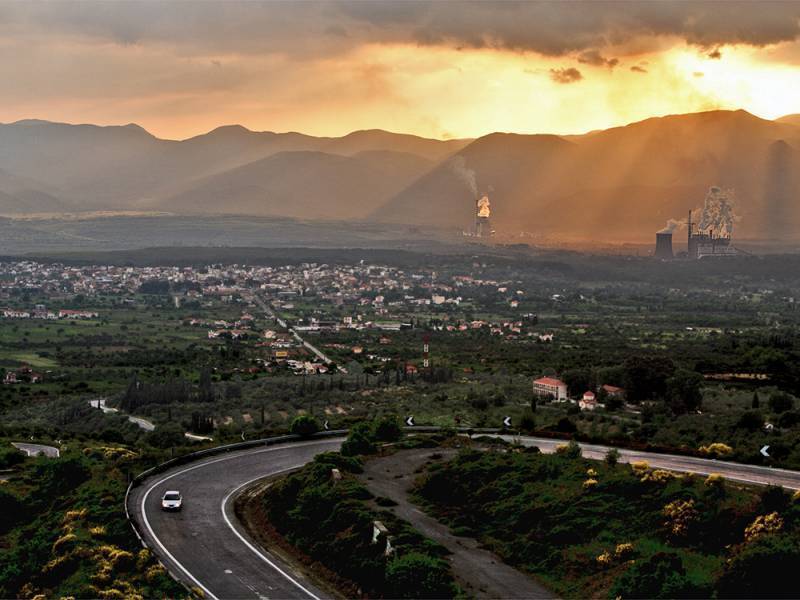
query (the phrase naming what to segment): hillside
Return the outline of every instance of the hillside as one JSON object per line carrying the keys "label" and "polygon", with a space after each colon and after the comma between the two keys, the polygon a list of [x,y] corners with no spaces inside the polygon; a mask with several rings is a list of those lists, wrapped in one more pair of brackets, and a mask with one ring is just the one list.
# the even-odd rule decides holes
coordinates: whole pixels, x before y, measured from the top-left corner
{"label": "hillside", "polygon": [[621,127],[570,136],[493,133],[474,140],[436,140],[378,130],[359,131],[337,138],[308,136],[300,133],[257,132],[232,124],[183,141],[161,140],[136,125],[117,126],[71,125],[31,120],[0,126],[0,214],[100,210],[163,210],[180,214],[219,213],[269,215],[311,219],[355,219],[443,227],[454,231],[471,228],[477,194],[489,193],[492,204],[492,227],[507,238],[525,232],[563,239],[645,242],[670,219],[684,219],[689,209],[698,209],[710,185],[735,190],[736,237],[767,240],[794,240],[800,230],[800,207],[795,200],[800,193],[800,117],[793,114],[772,122],[741,111],[713,111],[649,119]]}
{"label": "hillside", "polygon": [[[330,155],[352,156],[363,152],[388,151],[397,153],[398,164],[394,167],[382,166],[375,172],[386,172],[389,180],[375,185],[397,193],[395,174],[409,171],[408,149],[417,149],[421,154],[411,162],[426,166],[429,157],[439,158],[459,149],[459,142],[434,140],[380,131],[358,132],[342,138],[315,137],[297,133],[254,132],[237,125],[219,127],[206,134],[180,141],[158,139],[137,125],[116,126],[74,125],[35,120],[0,125],[0,192],[15,197],[20,186],[6,181],[10,177],[33,180],[53,198],[48,205],[17,200],[2,203],[4,212],[39,212],[43,210],[126,210],[170,205],[173,197],[199,185],[207,178],[285,152],[325,152]],[[245,196],[243,205],[228,205],[231,212],[245,212],[252,204]],[[308,178],[307,167],[301,162],[296,173],[287,177]],[[363,172],[355,169],[354,176],[359,177]],[[349,184],[354,188],[359,183],[357,179]],[[201,197],[196,204],[207,202]]]}
{"label": "hillside", "polygon": [[793,114],[787,115],[776,119],[777,122],[783,123],[800,126],[800,114]]}
{"label": "hillside", "polygon": [[[655,118],[625,126],[566,139],[549,136],[513,136],[497,133],[478,139],[459,153],[466,169],[473,171],[481,193],[491,189],[494,228],[513,234],[523,230],[574,238],[633,240],[647,239],[670,218],[684,218],[688,210],[699,207],[709,185],[735,189],[738,215],[737,233],[752,238],[792,237],[800,224],[800,211],[793,200],[800,191],[796,173],[800,171],[800,129],[790,125],[761,119],[743,111],[713,111],[702,113]],[[390,220],[401,218],[401,206],[419,221],[467,228],[472,218],[472,193],[455,174],[452,163],[439,167],[376,211],[375,217]]]}
{"label": "hillside", "polygon": [[338,219],[361,219],[369,207],[377,207],[420,175],[433,164],[429,161],[416,155],[394,152],[364,152],[351,156],[342,156],[320,152],[300,151],[296,152],[281,152],[267,158],[201,180],[194,186],[168,200],[165,205],[174,212],[220,212],[287,216],[299,218]]}

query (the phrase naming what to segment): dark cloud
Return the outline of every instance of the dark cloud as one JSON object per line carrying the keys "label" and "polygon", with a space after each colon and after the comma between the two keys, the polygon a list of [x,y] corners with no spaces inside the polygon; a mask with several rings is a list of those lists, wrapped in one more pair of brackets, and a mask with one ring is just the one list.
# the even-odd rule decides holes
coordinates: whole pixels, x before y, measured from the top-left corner
{"label": "dark cloud", "polygon": [[579,63],[595,66],[607,67],[612,69],[619,64],[619,60],[616,58],[606,58],[597,50],[588,50],[579,54],[577,59]]}
{"label": "dark cloud", "polygon": [[249,53],[277,52],[291,56],[328,55],[369,42],[402,42],[429,45],[442,44],[460,48],[493,48],[536,52],[551,56],[578,54],[588,64],[613,66],[599,49],[636,42],[641,50],[643,40],[673,35],[706,50],[737,43],[758,46],[797,39],[800,34],[800,2],[770,1],[755,2],[738,0],[633,2],[602,1],[544,2],[508,0],[394,1],[385,0],[276,2],[237,1],[199,2],[78,1],[10,2],[0,3],[0,37],[29,35],[85,37],[129,45],[156,43],[173,45],[185,54],[224,52]]}
{"label": "dark cloud", "polygon": [[560,84],[568,84],[577,82],[583,79],[581,72],[577,69],[573,67],[568,68],[550,69],[550,76],[553,81]]}
{"label": "dark cloud", "polygon": [[630,71],[644,74],[649,72],[644,68],[640,66],[635,65],[630,67]]}

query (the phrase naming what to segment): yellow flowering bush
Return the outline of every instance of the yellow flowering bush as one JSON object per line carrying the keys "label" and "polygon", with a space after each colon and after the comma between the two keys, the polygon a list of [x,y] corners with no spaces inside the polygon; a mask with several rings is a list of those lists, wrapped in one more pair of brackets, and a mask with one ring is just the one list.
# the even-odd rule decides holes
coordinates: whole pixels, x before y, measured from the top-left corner
{"label": "yellow flowering bush", "polygon": [[615,552],[615,557],[619,559],[624,559],[628,557],[633,554],[634,548],[633,543],[621,543],[616,545]]}
{"label": "yellow flowering bush", "polygon": [[795,502],[800,502],[800,490],[796,490],[793,494],[792,497],[792,501]]}
{"label": "yellow flowering bush", "polygon": [[783,528],[783,520],[776,511],[766,515],[759,515],[745,530],[745,540],[750,541],[763,534],[775,533],[779,531]]}
{"label": "yellow flowering bush", "polygon": [[650,466],[648,462],[644,461],[636,461],[631,463],[631,467],[636,475],[642,475],[649,470]]}
{"label": "yellow flowering bush", "polygon": [[711,487],[720,487],[724,485],[724,479],[719,473],[713,473],[708,476],[704,482],[706,486]]}
{"label": "yellow flowering bush", "polygon": [[106,533],[106,528],[103,526],[98,525],[98,526],[91,527],[89,530],[90,534],[95,537],[99,537],[105,535]]}
{"label": "yellow flowering bush", "polygon": [[87,514],[88,510],[84,508],[79,510],[72,510],[66,511],[63,519],[63,523],[70,523],[76,521],[81,520],[85,518]]}
{"label": "yellow flowering bush", "polygon": [[669,471],[661,469],[656,469],[656,470],[645,472],[641,479],[642,482],[649,482],[664,483],[669,481],[675,478],[677,476],[675,474]]}
{"label": "yellow flowering bush", "polygon": [[707,445],[699,446],[699,452],[706,455],[717,457],[725,457],[730,455],[734,452],[731,447],[723,443],[718,442]]}
{"label": "yellow flowering bush", "polygon": [[597,486],[599,482],[595,479],[588,479],[583,482],[583,488],[586,489],[591,489]]}
{"label": "yellow flowering bush", "polygon": [[663,509],[663,513],[667,518],[665,525],[674,536],[683,536],[687,534],[691,524],[695,522],[698,518],[698,513],[695,508],[694,501],[690,500],[676,500],[667,504]]}
{"label": "yellow flowering bush", "polygon": [[588,470],[587,468],[586,474],[591,478],[596,478],[597,476],[597,472],[595,469],[591,468],[590,468]]}
{"label": "yellow flowering bush", "polygon": [[604,552],[596,557],[596,561],[601,565],[605,566],[611,564],[612,560],[612,556],[608,551],[604,551]]}

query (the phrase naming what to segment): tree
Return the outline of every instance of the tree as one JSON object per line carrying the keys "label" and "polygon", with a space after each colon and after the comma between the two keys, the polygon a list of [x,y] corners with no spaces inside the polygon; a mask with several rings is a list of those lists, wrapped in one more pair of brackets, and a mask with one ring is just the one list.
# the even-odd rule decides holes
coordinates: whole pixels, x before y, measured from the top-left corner
{"label": "tree", "polygon": [[770,396],[768,403],[770,410],[775,413],[781,413],[792,409],[794,405],[794,398],[788,394],[781,392],[776,392]]}
{"label": "tree", "polygon": [[299,415],[292,421],[290,429],[291,433],[304,437],[312,435],[318,431],[319,427],[316,419],[308,415]]}
{"label": "tree", "polygon": [[606,453],[605,457],[605,461],[608,466],[613,467],[617,465],[620,457],[620,451],[616,448],[610,448]]}
{"label": "tree", "polygon": [[567,384],[570,396],[576,396],[584,392],[593,388],[592,374],[590,370],[583,368],[576,368],[567,370],[562,373],[561,379]]}
{"label": "tree", "polygon": [[392,442],[399,440],[403,436],[403,431],[396,418],[387,416],[376,423],[374,430],[374,438],[379,441]]}
{"label": "tree", "polygon": [[684,369],[679,369],[666,382],[666,399],[670,408],[674,414],[683,414],[697,410],[700,406],[702,399],[701,386],[703,382],[702,376],[698,373]]}
{"label": "tree", "polygon": [[147,435],[148,441],[152,446],[165,449],[176,446],[180,446],[184,441],[183,431],[177,423],[167,423],[159,427]]}
{"label": "tree", "polygon": [[760,401],[759,396],[757,391],[754,391],[752,399],[751,408],[756,409],[760,408]]}
{"label": "tree", "polygon": [[669,358],[654,356],[631,356],[625,361],[623,378],[628,400],[634,403],[657,398],[663,398],[666,392],[667,380],[672,377],[675,371],[674,363]]}
{"label": "tree", "polygon": [[764,417],[759,411],[746,411],[741,414],[735,425],[736,429],[743,429],[752,432],[759,430],[764,426]]}
{"label": "tree", "polygon": [[376,453],[376,447],[373,440],[371,428],[368,423],[361,422],[351,428],[347,438],[341,448],[341,454],[348,456],[371,454]]}

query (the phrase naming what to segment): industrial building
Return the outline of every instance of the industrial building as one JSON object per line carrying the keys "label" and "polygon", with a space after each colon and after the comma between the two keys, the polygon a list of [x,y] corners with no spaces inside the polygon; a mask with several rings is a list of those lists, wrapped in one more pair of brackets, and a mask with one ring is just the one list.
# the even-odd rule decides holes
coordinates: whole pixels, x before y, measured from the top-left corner
{"label": "industrial building", "polygon": [[737,251],[734,247],[730,245],[731,239],[731,234],[715,234],[713,229],[703,231],[699,230],[695,231],[695,225],[692,221],[692,212],[690,209],[687,222],[687,251],[689,259],[699,259],[709,257],[732,256],[736,255]]}

